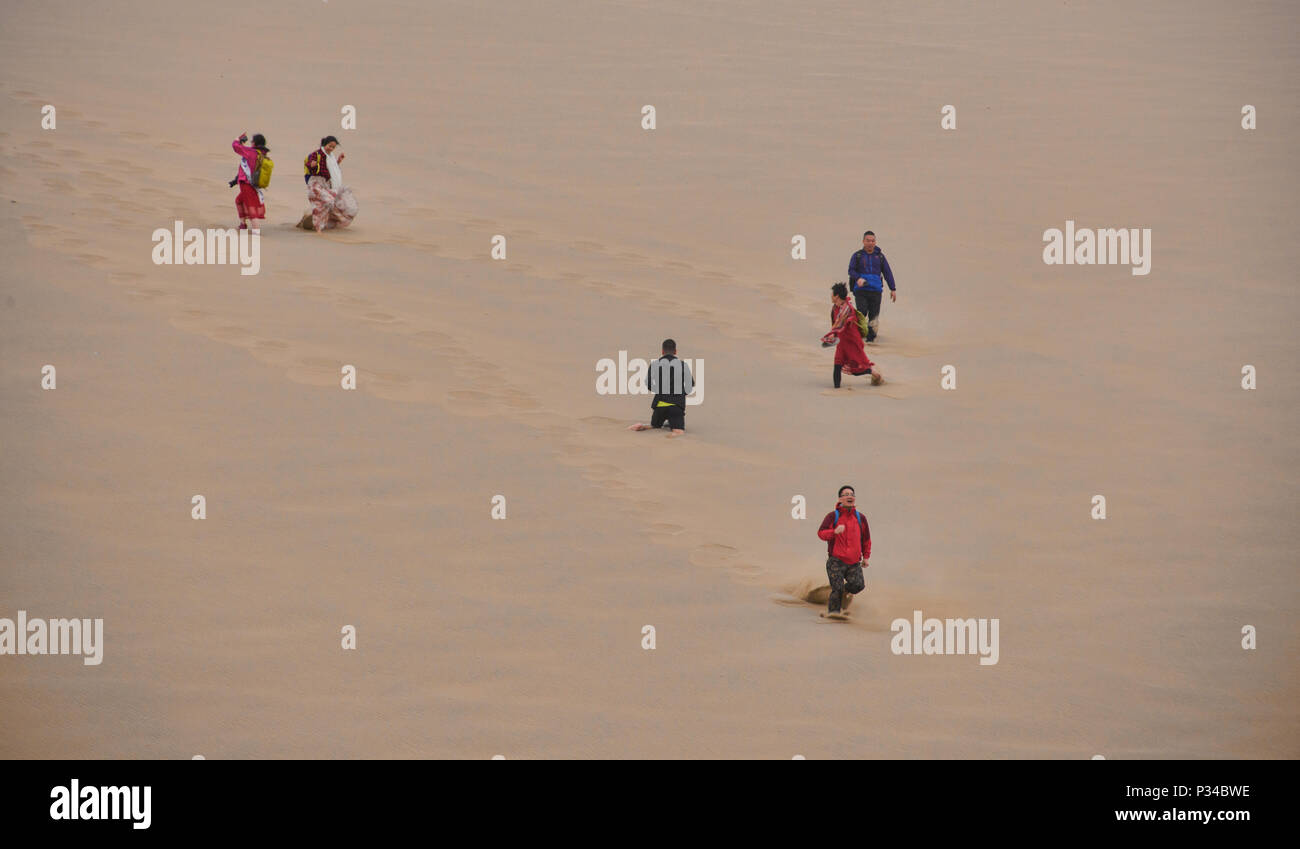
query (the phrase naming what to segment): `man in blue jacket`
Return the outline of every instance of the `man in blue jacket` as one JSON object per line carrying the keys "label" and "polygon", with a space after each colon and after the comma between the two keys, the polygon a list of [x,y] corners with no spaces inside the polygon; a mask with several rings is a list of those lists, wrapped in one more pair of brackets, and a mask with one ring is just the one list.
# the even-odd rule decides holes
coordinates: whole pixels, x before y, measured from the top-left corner
{"label": "man in blue jacket", "polygon": [[896,302],[896,288],[892,271],[884,254],[876,245],[876,235],[868,229],[863,236],[863,248],[852,255],[848,269],[849,279],[853,288],[857,309],[868,317],[868,334],[864,342],[874,342],[877,335],[883,290],[882,280],[888,283],[892,302]]}

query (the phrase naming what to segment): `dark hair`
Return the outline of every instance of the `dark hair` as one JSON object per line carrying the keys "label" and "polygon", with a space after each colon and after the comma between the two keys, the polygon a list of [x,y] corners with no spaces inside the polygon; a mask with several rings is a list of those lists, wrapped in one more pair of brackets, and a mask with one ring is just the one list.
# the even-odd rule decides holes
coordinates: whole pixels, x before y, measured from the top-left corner
{"label": "dark hair", "polygon": [[663,352],[675,354],[676,352],[676,342],[670,338],[664,340],[661,347]]}
{"label": "dark hair", "polygon": [[875,236],[874,232],[869,230],[864,232],[863,237],[864,238],[867,236]]}
{"label": "dark hair", "polygon": [[841,486],[837,492],[837,498],[841,498],[843,493],[843,489],[848,489],[852,491],[856,496],[856,491],[854,487],[846,484]]}
{"label": "dark hair", "polygon": [[322,148],[331,142],[339,143],[337,138],[333,135],[329,135],[321,139],[320,146]]}
{"label": "dark hair", "polygon": [[848,292],[847,284],[842,282],[834,283],[831,288],[833,294],[837,295],[842,298],[847,298]]}
{"label": "dark hair", "polygon": [[255,133],[252,138],[252,146],[255,148],[266,148],[266,140],[264,135],[260,133]]}

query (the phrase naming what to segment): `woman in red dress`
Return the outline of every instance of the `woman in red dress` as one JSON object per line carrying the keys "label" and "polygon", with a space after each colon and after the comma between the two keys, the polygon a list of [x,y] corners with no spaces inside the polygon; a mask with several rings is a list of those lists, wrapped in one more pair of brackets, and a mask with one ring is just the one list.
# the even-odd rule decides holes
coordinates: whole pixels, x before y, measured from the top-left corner
{"label": "woman in red dress", "polygon": [[833,378],[835,388],[840,388],[842,371],[846,368],[852,375],[871,375],[872,385],[879,385],[884,382],[878,368],[867,357],[857,321],[857,314],[853,303],[848,300],[848,289],[845,283],[840,282],[832,285],[831,331],[822,338],[824,348],[836,343]]}
{"label": "woman in red dress", "polygon": [[255,184],[260,155],[269,154],[265,138],[261,133],[253,135],[252,146],[245,144],[249,137],[245,133],[232,143],[232,147],[240,157],[239,170],[231,185],[238,185],[239,193],[236,199],[236,209],[241,222],[239,229],[246,229],[257,221],[265,219],[266,212],[263,193]]}

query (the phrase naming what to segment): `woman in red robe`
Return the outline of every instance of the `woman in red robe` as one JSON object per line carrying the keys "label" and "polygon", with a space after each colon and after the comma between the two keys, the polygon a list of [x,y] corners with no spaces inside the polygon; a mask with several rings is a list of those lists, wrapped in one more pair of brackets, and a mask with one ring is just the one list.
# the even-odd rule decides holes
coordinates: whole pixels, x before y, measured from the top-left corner
{"label": "woman in red robe", "polygon": [[235,179],[229,185],[239,185],[239,193],[236,199],[236,209],[241,222],[239,229],[247,229],[266,217],[263,192],[256,187],[257,171],[259,167],[259,155],[270,154],[263,134],[254,134],[252,146],[246,144],[248,137],[246,132],[232,143],[232,147],[240,157],[239,170]]}
{"label": "woman in red robe", "polygon": [[846,368],[852,375],[871,375],[872,385],[879,385],[884,382],[878,368],[867,357],[857,321],[857,314],[853,303],[848,300],[848,289],[845,283],[840,282],[832,285],[831,331],[822,338],[824,348],[836,343],[833,379],[835,388],[840,388],[842,371]]}

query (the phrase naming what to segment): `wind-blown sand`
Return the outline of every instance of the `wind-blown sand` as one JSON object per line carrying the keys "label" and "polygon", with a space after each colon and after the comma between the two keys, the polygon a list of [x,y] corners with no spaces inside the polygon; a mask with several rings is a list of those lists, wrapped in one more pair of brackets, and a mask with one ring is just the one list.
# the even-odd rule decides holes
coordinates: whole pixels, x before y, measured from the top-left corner
{"label": "wind-blown sand", "polygon": [[[258,4],[258,26],[231,32],[255,4],[8,2],[0,13],[0,404],[0,616],[104,617],[104,660],[0,655],[0,757],[492,757],[1298,757],[1297,601],[1296,163],[1298,58],[1293,4],[998,5],[817,3],[574,2],[555,8],[416,2]],[[153,229],[233,225],[233,136],[263,131],[276,161],[256,277],[229,266],[153,266]],[[829,394],[828,290],[870,227],[898,274],[899,302],[884,304],[881,343],[869,350],[890,383]],[[595,394],[596,361],[625,351],[651,358],[666,335],[705,364],[705,403],[688,411],[686,439],[623,430],[649,414],[647,398]],[[816,528],[842,482],[856,484],[875,547],[851,625],[818,628],[817,607],[775,603],[825,576]],[[361,210],[352,230],[316,235],[292,229],[306,207],[300,161],[326,133],[340,136]],[[1153,268],[1044,265],[1041,233],[1070,219],[1081,227],[1152,228]],[[891,654],[890,621],[924,615],[1000,619],[1000,660]],[[357,391],[338,387],[343,363],[358,367]],[[508,237],[508,260],[489,259],[492,235]],[[958,129],[940,130],[942,105],[957,106]],[[1242,104],[1258,108],[1258,130],[1240,128]],[[792,235],[807,237],[808,260],[790,259]],[[40,389],[42,365],[57,366],[57,390]],[[57,107],[57,129],[40,129],[42,104]],[[344,104],[357,107],[357,130],[339,129]],[[340,649],[342,626],[357,627],[357,650]],[[194,493],[206,496],[207,519],[189,518]],[[657,129],[641,129],[642,105],[656,105]],[[957,390],[939,388],[945,364],[957,367]],[[1258,369],[1256,390],[1241,390],[1242,365]],[[1107,497],[1107,519],[1090,518],[1093,495]],[[507,497],[508,519],[490,517],[495,494]],[[807,497],[807,520],[791,518],[793,496]],[[1258,629],[1258,649],[1242,650],[1244,625]]]}

